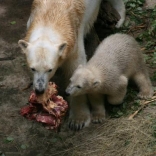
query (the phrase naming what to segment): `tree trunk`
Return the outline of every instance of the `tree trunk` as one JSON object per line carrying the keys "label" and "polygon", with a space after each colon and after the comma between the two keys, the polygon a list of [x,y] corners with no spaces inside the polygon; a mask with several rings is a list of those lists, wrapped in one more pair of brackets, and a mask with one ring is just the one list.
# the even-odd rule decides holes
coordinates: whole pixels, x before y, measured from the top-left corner
{"label": "tree trunk", "polygon": [[94,26],[88,35],[86,36],[85,41],[85,47],[87,54],[87,59],[89,59],[93,54],[100,42],[101,41],[106,37],[114,32],[115,26],[117,22],[120,18],[120,16],[116,10],[112,7],[110,3],[104,0],[103,0],[101,4],[99,14],[97,20],[94,25]]}

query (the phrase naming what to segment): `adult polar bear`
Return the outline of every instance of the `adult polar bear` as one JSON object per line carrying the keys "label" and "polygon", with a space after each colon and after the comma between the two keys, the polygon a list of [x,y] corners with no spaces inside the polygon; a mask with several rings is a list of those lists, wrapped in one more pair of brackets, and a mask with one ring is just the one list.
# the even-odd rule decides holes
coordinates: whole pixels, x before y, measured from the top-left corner
{"label": "adult polar bear", "polygon": [[[31,14],[27,23],[27,31],[25,39],[18,42],[23,51],[26,55],[28,65],[32,70],[34,74],[33,87],[37,94],[42,94],[46,90],[49,79],[54,75],[58,67],[62,67],[66,75],[68,81],[73,72],[78,66],[80,64],[86,64],[86,57],[84,47],[84,43],[83,39],[85,35],[93,24],[97,17],[101,0],[34,0],[32,6]],[[86,107],[87,103],[85,95],[72,98],[70,102],[70,111],[69,122],[70,128],[75,130],[80,129],[89,124],[90,120],[90,112]],[[118,11],[121,16],[120,11],[116,4],[111,2],[118,1],[119,6],[120,4],[119,2],[123,3],[122,0],[110,0],[110,1]]]}

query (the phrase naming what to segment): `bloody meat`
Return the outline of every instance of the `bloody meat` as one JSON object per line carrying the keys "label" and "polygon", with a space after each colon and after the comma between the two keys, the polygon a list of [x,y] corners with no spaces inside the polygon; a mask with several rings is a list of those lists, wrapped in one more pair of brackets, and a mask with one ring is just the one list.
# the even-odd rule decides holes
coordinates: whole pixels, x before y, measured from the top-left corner
{"label": "bloody meat", "polygon": [[28,119],[43,123],[47,129],[57,129],[60,125],[64,115],[67,112],[68,106],[67,102],[60,96],[58,94],[57,87],[55,83],[51,82],[49,82],[49,85],[47,90],[43,95],[37,96],[34,91],[32,91],[28,101],[28,105],[24,106],[20,111],[20,114]]}

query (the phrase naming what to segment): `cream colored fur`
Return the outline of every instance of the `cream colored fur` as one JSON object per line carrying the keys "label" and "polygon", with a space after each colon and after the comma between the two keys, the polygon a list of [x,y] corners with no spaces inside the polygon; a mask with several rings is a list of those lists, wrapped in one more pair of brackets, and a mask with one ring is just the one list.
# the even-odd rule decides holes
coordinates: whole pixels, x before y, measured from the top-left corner
{"label": "cream colored fur", "polygon": [[[66,84],[79,64],[86,64],[86,57],[84,47],[84,38],[85,34],[89,31],[97,17],[101,0],[34,0],[32,5],[31,14],[27,23],[27,31],[26,36],[23,40],[19,40],[19,45],[25,54],[27,59],[28,65],[31,68],[34,75],[33,84],[34,90],[38,93],[42,94],[46,90],[49,79],[52,78],[58,68],[58,67],[62,67],[66,76]],[[70,105],[69,127],[76,130],[88,125],[90,121],[90,113],[87,104],[85,94],[77,97],[71,98]],[[111,3],[116,7],[116,2],[115,4]]]}
{"label": "cream colored fur", "polygon": [[107,95],[108,102],[114,105],[122,103],[126,93],[127,89],[128,80],[131,79],[136,83],[140,91],[138,95],[141,98],[149,98],[153,95],[153,91],[151,83],[143,57],[139,44],[136,42],[134,38],[128,35],[124,34],[119,34],[117,33],[106,38],[102,42],[97,49],[93,57],[89,61],[86,65],[82,66],[80,65],[76,70],[70,80],[71,81],[69,85],[66,90],[67,94],[72,96],[76,96],[88,93],[92,107],[93,113],[92,112],[93,118],[93,122],[101,122],[104,120],[105,114],[103,94]]}

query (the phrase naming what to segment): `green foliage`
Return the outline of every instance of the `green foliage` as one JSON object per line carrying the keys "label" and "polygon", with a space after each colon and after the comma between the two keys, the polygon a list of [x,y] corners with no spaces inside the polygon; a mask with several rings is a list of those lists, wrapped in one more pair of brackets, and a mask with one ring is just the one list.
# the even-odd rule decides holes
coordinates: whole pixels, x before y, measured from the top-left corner
{"label": "green foliage", "polygon": [[[156,7],[153,9],[146,9],[143,7],[145,0],[126,0],[125,5],[126,3],[126,8],[128,17],[130,18],[129,20],[130,22],[129,27],[125,27],[129,32],[129,28],[131,28],[133,26],[141,26],[139,27],[145,30],[143,31],[142,31],[138,37],[138,39],[142,40],[144,39],[148,41],[149,38],[152,39],[151,37],[154,37],[156,34]],[[125,22],[126,25],[125,26],[128,24]]]}
{"label": "green foliage", "polygon": [[143,9],[139,7],[142,7],[144,5],[145,1],[146,0],[124,0],[124,1],[126,5],[127,9],[132,8],[136,8]]}
{"label": "green foliage", "polygon": [[145,60],[151,67],[156,66],[156,37],[155,39],[156,33],[156,6],[152,9],[148,9],[144,7],[145,0],[124,0],[125,2],[127,14],[128,19],[126,19],[122,32],[128,33],[135,34],[136,38],[136,40],[140,42],[140,43],[147,52],[149,52],[148,57],[146,54],[145,56]]}
{"label": "green foliage", "polygon": [[11,21],[10,24],[14,25],[15,23],[16,25],[16,21]]}
{"label": "green foliage", "polygon": [[7,143],[9,143],[14,141],[14,138],[9,136],[5,139],[6,144]]}
{"label": "green foliage", "polygon": [[25,150],[26,149],[30,146],[28,145],[22,144],[21,147],[21,149]]}
{"label": "green foliage", "polygon": [[130,141],[128,140],[126,140],[124,146],[126,146],[130,144]]}

